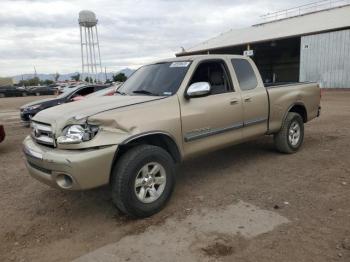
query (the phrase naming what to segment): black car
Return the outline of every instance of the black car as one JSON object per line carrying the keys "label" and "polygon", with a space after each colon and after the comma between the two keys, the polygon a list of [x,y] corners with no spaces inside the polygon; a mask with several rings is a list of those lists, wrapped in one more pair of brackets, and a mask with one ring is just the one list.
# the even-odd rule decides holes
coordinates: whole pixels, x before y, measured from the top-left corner
{"label": "black car", "polygon": [[58,90],[52,87],[46,86],[36,86],[38,87],[33,87],[28,90],[29,94],[32,95],[40,96],[41,95],[51,95],[58,94]]}
{"label": "black car", "polygon": [[39,112],[45,109],[65,103],[74,101],[74,97],[79,96],[85,96],[92,93],[108,87],[110,85],[80,85],[73,89],[58,96],[54,98],[45,99],[39,100],[23,105],[20,109],[20,116],[23,122],[29,122],[31,118]]}
{"label": "black car", "polygon": [[29,94],[30,93],[26,90],[22,88],[9,86],[10,87],[0,87],[0,98],[5,97],[11,97],[24,96],[28,96]]}

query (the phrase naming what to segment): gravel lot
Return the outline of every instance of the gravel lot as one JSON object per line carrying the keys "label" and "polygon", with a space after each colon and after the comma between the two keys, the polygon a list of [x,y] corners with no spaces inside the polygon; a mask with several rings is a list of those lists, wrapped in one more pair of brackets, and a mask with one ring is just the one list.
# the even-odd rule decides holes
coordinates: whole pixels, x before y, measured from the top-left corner
{"label": "gravel lot", "polygon": [[274,152],[272,137],[267,137],[200,157],[186,162],[179,168],[177,185],[172,199],[164,210],[151,218],[140,220],[133,220],[118,213],[111,203],[108,187],[82,192],[62,192],[43,185],[31,178],[26,171],[20,145],[30,129],[21,126],[18,115],[18,109],[22,104],[37,99],[36,97],[0,98],[0,122],[4,122],[7,135],[6,140],[0,146],[0,261],[93,261],[181,261],[288,261],[295,262],[350,261],[350,92],[331,91],[323,93],[321,117],[307,124],[305,130],[305,142],[301,151],[293,155],[284,155]]}

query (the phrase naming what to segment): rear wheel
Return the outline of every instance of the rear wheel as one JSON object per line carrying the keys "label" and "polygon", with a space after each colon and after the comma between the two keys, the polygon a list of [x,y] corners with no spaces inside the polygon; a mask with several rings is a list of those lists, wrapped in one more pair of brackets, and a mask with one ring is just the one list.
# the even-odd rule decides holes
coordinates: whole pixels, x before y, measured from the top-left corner
{"label": "rear wheel", "polygon": [[285,120],[281,129],[278,133],[274,135],[274,139],[275,145],[278,151],[289,154],[294,153],[300,148],[303,142],[304,136],[304,125],[302,117],[298,114],[293,112],[289,112]]}
{"label": "rear wheel", "polygon": [[114,203],[120,211],[134,217],[148,217],[160,211],[169,199],[172,193],[175,183],[175,169],[174,162],[170,155],[163,149],[159,147],[148,145],[142,145],[131,149],[125,153],[117,163],[113,170],[112,179],[112,198]]}

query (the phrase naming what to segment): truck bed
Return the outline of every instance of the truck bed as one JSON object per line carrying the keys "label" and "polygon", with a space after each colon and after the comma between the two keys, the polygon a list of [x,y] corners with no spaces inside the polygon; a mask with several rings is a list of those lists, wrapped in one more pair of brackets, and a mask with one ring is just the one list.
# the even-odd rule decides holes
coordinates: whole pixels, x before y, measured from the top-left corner
{"label": "truck bed", "polygon": [[265,86],[267,91],[268,96],[270,105],[269,126],[268,128],[270,133],[278,132],[280,130],[285,114],[289,111],[291,107],[296,106],[302,106],[306,108],[307,114],[307,119],[303,120],[306,122],[316,117],[317,117],[319,108],[320,98],[320,91],[319,87],[317,83],[306,82],[304,83],[298,82],[296,83],[280,83],[268,84]]}
{"label": "truck bed", "polygon": [[[299,85],[309,84],[313,82],[276,82],[274,83],[264,83],[265,87],[269,89],[270,88],[285,87]],[[314,84],[316,84],[315,82]]]}

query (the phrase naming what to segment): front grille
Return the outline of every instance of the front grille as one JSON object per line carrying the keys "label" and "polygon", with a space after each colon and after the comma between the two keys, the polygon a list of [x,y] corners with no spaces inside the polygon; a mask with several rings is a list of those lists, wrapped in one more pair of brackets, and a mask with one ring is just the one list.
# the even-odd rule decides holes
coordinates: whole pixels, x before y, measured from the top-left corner
{"label": "front grille", "polygon": [[34,140],[39,144],[41,144],[52,147],[55,147],[55,141],[54,136],[51,125],[39,122],[33,121],[31,123],[31,135]]}

